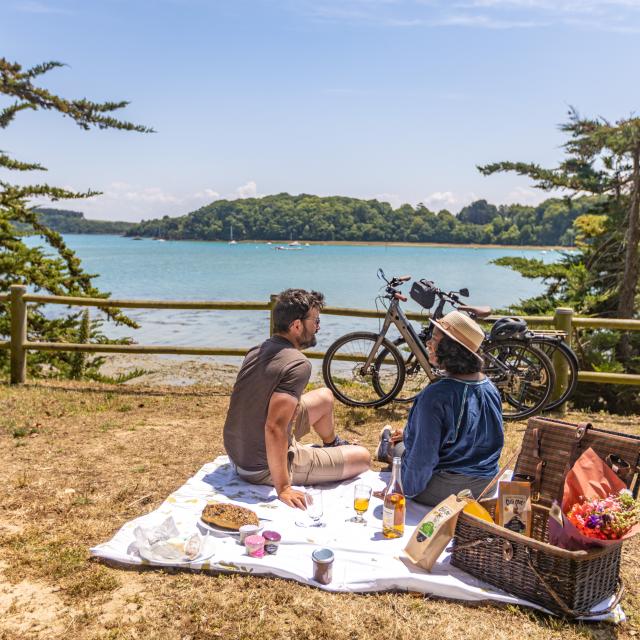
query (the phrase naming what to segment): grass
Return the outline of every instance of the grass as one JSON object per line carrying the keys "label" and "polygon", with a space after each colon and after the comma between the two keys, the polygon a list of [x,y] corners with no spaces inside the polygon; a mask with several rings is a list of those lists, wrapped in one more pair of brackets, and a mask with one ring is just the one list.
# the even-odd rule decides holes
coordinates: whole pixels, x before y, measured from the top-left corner
{"label": "grass", "polygon": [[[472,638],[550,638],[631,639],[640,636],[640,545],[637,539],[625,544],[622,572],[627,588],[623,604],[630,621],[617,627],[606,624],[574,624],[517,607],[468,604],[434,600],[415,594],[331,594],[279,579],[128,569],[107,566],[90,560],[88,548],[109,538],[124,522],[152,510],[206,462],[223,453],[221,433],[229,395],[224,388],[116,388],[111,385],[50,382],[15,388],[0,385],[0,484],[4,489],[0,506],[0,640],[68,638],[83,640],[165,639],[185,640],[235,638],[349,640],[358,638],[411,639],[439,634],[454,640]],[[400,427],[406,418],[407,407],[389,407],[376,410],[337,408],[340,432],[374,450],[379,430],[387,421]],[[593,423],[621,431],[640,433],[636,417],[588,416]],[[503,462],[519,446],[524,424],[508,424]],[[586,419],[581,413],[568,416],[575,422]]]}

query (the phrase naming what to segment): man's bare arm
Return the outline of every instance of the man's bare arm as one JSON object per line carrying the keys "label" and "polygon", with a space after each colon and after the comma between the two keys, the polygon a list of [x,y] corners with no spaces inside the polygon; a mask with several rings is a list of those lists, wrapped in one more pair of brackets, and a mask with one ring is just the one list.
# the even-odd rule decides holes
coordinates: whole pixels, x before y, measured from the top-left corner
{"label": "man's bare arm", "polygon": [[291,488],[288,470],[288,426],[292,419],[298,403],[297,399],[289,394],[276,392],[271,395],[265,427],[265,440],[267,459],[270,474],[279,499],[289,506],[306,509],[304,493]]}

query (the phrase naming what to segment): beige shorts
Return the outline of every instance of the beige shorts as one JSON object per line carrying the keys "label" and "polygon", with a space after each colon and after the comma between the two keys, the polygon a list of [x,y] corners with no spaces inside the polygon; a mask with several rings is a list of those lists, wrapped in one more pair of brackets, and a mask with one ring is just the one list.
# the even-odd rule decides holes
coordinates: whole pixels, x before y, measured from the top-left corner
{"label": "beige shorts", "polygon": [[[317,447],[301,444],[297,440],[310,433],[311,427],[309,420],[308,410],[302,398],[298,405],[290,426],[290,444],[288,450],[288,462],[290,481],[291,485],[310,485],[337,481],[343,478],[344,458],[341,447]],[[236,466],[236,471],[241,478],[253,484],[267,484],[273,486],[273,482],[268,468],[260,471],[248,471]]]}

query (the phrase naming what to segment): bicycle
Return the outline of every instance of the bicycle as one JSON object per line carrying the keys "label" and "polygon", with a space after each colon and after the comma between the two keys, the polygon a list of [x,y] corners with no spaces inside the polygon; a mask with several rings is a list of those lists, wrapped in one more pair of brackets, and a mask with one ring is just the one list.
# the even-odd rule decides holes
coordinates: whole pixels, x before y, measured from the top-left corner
{"label": "bicycle", "polygon": [[[408,299],[398,289],[411,276],[393,277],[388,281],[380,268],[377,275],[385,282],[385,293],[378,298],[389,302],[381,330],[377,333],[369,332],[354,332],[341,337],[330,346],[323,361],[323,375],[325,382],[338,400],[350,406],[380,407],[395,399],[403,388],[408,365],[417,371],[419,366],[430,383],[443,376],[430,364],[424,337],[429,331],[427,327],[418,335],[399,305]],[[539,412],[545,405],[554,386],[555,378],[551,361],[541,350],[521,342],[505,340],[493,342],[486,340],[483,344],[483,356],[485,360],[485,373],[496,384],[503,398],[503,417],[508,420],[522,419]],[[398,348],[386,336],[392,324],[396,327],[410,353],[407,363]],[[489,315],[490,309],[460,306],[463,311],[472,311],[476,316]],[[449,292],[448,297],[459,296],[469,293],[462,289],[460,292]],[[441,301],[440,310],[441,315],[446,301]]]}
{"label": "bicycle", "polygon": [[[565,341],[566,334],[559,331],[530,330],[523,320],[515,318],[505,318],[499,320],[494,327],[503,321],[514,321],[515,326],[508,336],[510,340],[525,343],[543,351],[552,362],[554,374],[559,368],[568,372],[566,380],[561,380],[560,392],[557,396],[551,393],[544,407],[544,411],[550,411],[560,406],[572,396],[578,383],[579,362],[577,356]],[[492,308],[463,305],[459,296],[468,297],[469,293],[467,289],[447,293],[437,288],[433,282],[420,279],[419,284],[422,288],[414,286],[412,290],[412,298],[426,309],[431,309],[437,297],[439,302],[431,317],[437,319],[444,315],[444,308],[446,304],[466,313],[475,320],[480,320],[490,315]],[[410,351],[405,360],[405,380],[404,387],[394,400],[398,402],[412,402],[417,394],[430,380]],[[418,336],[424,345],[431,337],[431,327],[428,325],[423,327]],[[403,338],[399,338],[394,341],[394,346],[402,350],[404,343]],[[495,344],[507,338],[493,337],[493,330],[490,336],[490,343]]]}

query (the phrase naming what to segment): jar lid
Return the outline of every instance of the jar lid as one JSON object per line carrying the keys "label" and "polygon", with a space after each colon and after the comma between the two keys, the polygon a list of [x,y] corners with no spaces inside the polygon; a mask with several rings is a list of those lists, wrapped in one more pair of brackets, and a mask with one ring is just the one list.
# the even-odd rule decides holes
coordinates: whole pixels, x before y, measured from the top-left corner
{"label": "jar lid", "polygon": [[260,525],[247,524],[243,525],[239,528],[239,532],[241,532],[247,534],[258,532],[260,529]]}
{"label": "jar lid", "polygon": [[265,541],[278,542],[281,540],[281,536],[278,532],[274,531],[263,531],[262,536],[265,540]]}
{"label": "jar lid", "polygon": [[315,562],[323,564],[326,563],[331,563],[334,559],[334,555],[333,551],[327,548],[317,549],[312,553],[312,557]]}
{"label": "jar lid", "polygon": [[245,544],[248,545],[263,545],[265,541],[263,537],[260,535],[250,535],[245,538]]}

